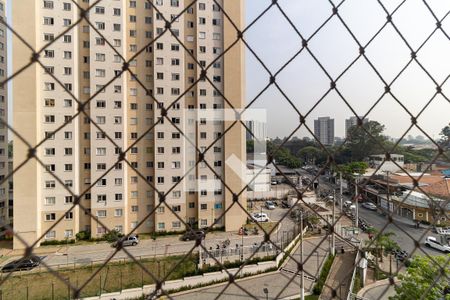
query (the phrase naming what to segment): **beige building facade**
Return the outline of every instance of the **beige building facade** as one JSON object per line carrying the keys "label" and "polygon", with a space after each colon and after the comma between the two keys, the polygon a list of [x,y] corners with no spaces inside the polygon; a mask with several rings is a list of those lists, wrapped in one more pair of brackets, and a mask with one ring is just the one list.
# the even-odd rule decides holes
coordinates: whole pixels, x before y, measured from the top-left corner
{"label": "beige building facade", "polygon": [[[6,178],[9,172],[8,141],[8,127],[4,124],[0,124],[0,182],[3,182],[0,186],[0,227],[4,227],[6,225],[10,225],[12,221],[12,198],[9,193],[12,186]],[[2,23],[0,23],[0,81],[7,79],[7,31],[6,26]],[[0,117],[6,124],[8,121],[8,99],[7,84],[0,86]],[[6,19],[6,7],[5,2],[0,0],[0,18]]]}
{"label": "beige building facade", "polygon": [[[245,128],[237,122],[223,137],[224,132],[233,122],[219,120],[224,109],[244,107],[244,45],[237,41],[236,27],[243,29],[243,1],[217,1],[233,20],[234,26],[225,17],[220,6],[211,1],[169,0],[141,1],[103,0],[89,10],[89,22],[83,20],[77,24],[81,9],[89,9],[89,0],[72,1],[54,0],[13,0],[13,27],[39,54],[39,60],[45,68],[35,63],[14,79],[13,95],[14,107],[14,127],[30,145],[39,145],[34,153],[18,138],[14,139],[14,166],[18,165],[34,154],[38,160],[32,158],[14,174],[14,229],[24,240],[15,239],[14,248],[22,248],[37,241],[73,239],[79,231],[89,231],[93,237],[101,237],[109,228],[123,232],[147,233],[157,231],[185,231],[184,222],[200,227],[225,227],[226,231],[237,230],[245,221],[246,215],[238,205],[246,206],[245,196],[239,197],[239,203],[234,203],[235,197],[245,186],[245,172],[227,167],[227,159],[236,157],[245,163]],[[33,52],[18,39],[13,38],[13,72],[28,64]],[[202,117],[205,112],[212,112],[214,118]],[[198,151],[204,153],[205,161],[200,161]],[[204,68],[208,79],[201,79]],[[230,44],[231,49],[223,55]]]}

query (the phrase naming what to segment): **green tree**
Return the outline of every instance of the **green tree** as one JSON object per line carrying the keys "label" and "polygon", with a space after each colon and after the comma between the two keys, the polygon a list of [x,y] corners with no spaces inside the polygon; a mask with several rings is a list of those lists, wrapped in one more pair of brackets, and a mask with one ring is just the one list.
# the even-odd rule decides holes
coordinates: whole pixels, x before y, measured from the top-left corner
{"label": "green tree", "polygon": [[450,145],[450,123],[449,125],[444,127],[441,132],[440,134],[442,138],[441,139],[441,144],[445,146],[443,147],[449,147]]}
{"label": "green tree", "polygon": [[368,168],[369,167],[368,163],[360,161],[356,161],[358,162],[352,162],[338,166],[338,171],[342,173],[344,178],[348,179],[352,179],[353,178],[355,173],[364,174]]}
{"label": "green tree", "polygon": [[276,144],[268,141],[267,146],[267,151],[268,153],[273,155],[276,163],[282,165],[286,166],[290,168],[299,168],[301,165],[301,161],[291,153],[288,149],[283,147],[279,148],[278,147],[280,146]]}
{"label": "green tree", "polygon": [[248,140],[246,143],[246,152],[249,153],[253,153],[254,151],[254,141],[252,140]]}
{"label": "green tree", "polygon": [[[429,300],[440,299],[450,300],[450,294],[444,294],[446,290],[448,291],[450,285],[449,281],[450,275],[450,266],[449,262],[450,258],[450,254],[445,256],[434,256],[433,261],[427,256],[418,255],[414,257],[404,274],[399,274],[398,277],[401,282],[395,289],[396,291],[396,295],[388,298],[391,300],[398,300],[421,299]],[[441,266],[444,272],[441,275]]]}
{"label": "green tree", "polygon": [[362,160],[370,155],[382,153],[384,152],[382,146],[384,146],[387,140],[383,133],[386,127],[375,121],[370,121],[363,124],[362,127],[356,126],[350,127],[348,132],[349,136],[345,147],[350,153],[350,159],[353,161],[358,161]]}
{"label": "green tree", "polygon": [[313,161],[316,163],[323,163],[326,159],[325,151],[314,146],[306,146],[298,151],[297,153],[297,157],[298,157],[306,162]]}
{"label": "green tree", "polygon": [[401,248],[399,246],[392,238],[396,234],[393,232],[387,232],[379,234],[373,227],[368,231],[372,234],[373,234],[374,238],[373,242],[371,241],[366,241],[366,244],[368,244],[372,243],[372,244],[374,248],[374,255],[378,258],[379,258],[382,263],[383,261],[383,252],[389,252],[393,250]]}

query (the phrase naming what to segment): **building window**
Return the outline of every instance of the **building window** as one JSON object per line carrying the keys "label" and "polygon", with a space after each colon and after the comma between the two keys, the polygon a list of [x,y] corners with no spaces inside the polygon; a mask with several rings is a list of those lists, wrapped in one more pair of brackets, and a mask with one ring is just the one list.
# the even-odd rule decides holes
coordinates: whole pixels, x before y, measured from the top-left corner
{"label": "building window", "polygon": [[98,210],[96,215],[98,216],[96,217],[103,218],[107,216],[107,211],[105,210]]}
{"label": "building window", "polygon": [[45,238],[46,239],[54,239],[56,236],[56,231],[50,231],[46,233]]}
{"label": "building window", "polygon": [[54,197],[46,197],[45,200],[45,205],[48,206],[55,205],[56,201],[56,198]]}
{"label": "building window", "polygon": [[47,213],[45,216],[45,220],[48,221],[55,221],[56,219],[56,214],[54,213]]}
{"label": "building window", "polygon": [[172,222],[172,227],[175,228],[180,228],[181,226],[181,222],[179,221],[174,221],[176,222]]}

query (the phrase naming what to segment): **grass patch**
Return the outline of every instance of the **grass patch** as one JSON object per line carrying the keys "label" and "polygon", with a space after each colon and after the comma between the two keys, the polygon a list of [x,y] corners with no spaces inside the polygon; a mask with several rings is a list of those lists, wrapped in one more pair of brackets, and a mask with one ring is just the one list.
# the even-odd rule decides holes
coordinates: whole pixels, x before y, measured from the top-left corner
{"label": "grass patch", "polygon": [[358,270],[355,274],[354,283],[352,291],[353,294],[357,294],[361,288],[361,283],[360,274]]}
{"label": "grass patch", "polygon": [[[106,293],[115,292],[132,288],[139,288],[145,285],[156,283],[151,276],[142,270],[139,265],[133,262],[113,262],[101,269],[101,266],[94,265],[73,269],[66,268],[57,270],[58,274],[63,278],[65,283],[47,271],[34,273],[14,273],[14,276],[9,277],[0,287],[3,299],[38,299],[47,300],[54,299],[69,299],[71,291],[68,289],[66,281],[76,287],[84,286],[80,294],[80,298],[86,297],[97,296]],[[154,276],[161,279],[171,272],[166,281],[223,270],[219,265],[208,265],[201,269],[197,268],[198,255],[193,255],[185,260],[183,256],[173,256],[155,259],[143,259],[139,262]],[[237,261],[235,262],[224,262],[224,266],[228,269],[235,268],[241,266],[243,262]],[[247,264],[273,260],[274,256],[251,259]],[[101,270],[93,278],[89,283],[85,284],[100,268]],[[1,274],[2,278],[7,274]],[[214,284],[209,283],[203,286]]]}
{"label": "grass patch", "polygon": [[334,256],[330,254],[327,258],[323,266],[318,279],[313,289],[313,294],[316,295],[320,295],[321,293],[327,277],[330,270],[333,262],[334,260]]}
{"label": "grass patch", "polygon": [[[91,281],[85,285],[86,281],[96,272],[102,267],[100,266],[92,266],[73,269],[59,269],[58,273],[64,280],[77,287],[84,286],[80,295],[80,298],[99,295],[102,293],[106,293],[118,291],[125,289],[141,287],[145,285],[154,283],[153,278],[142,270],[135,262],[122,262],[120,263],[110,263],[95,275]],[[10,277],[4,282],[0,288],[4,299],[68,299],[70,292],[66,284],[49,272],[42,272],[38,273],[30,273],[22,275],[18,274]],[[151,259],[141,260],[142,265],[156,277],[162,278],[176,266],[176,269],[172,271],[167,280],[181,279],[185,274],[195,272],[198,258],[194,256],[192,258],[183,260],[183,256],[172,256],[155,260]],[[181,261],[180,265],[176,265]]]}

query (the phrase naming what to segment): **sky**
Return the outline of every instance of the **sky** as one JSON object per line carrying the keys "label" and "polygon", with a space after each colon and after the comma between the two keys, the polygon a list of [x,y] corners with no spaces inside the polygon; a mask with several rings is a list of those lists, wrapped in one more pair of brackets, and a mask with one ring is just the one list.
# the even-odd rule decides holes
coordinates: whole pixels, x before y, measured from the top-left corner
{"label": "sky", "polygon": [[[249,45],[272,73],[276,72],[301,49],[301,39],[277,8],[273,7],[246,32],[245,38]],[[276,78],[277,83],[296,108],[305,116],[330,87],[330,80],[308,52],[302,51]],[[359,47],[336,15],[308,42],[308,47],[334,80],[359,56]],[[374,104],[383,94],[385,86],[364,58],[360,57],[352,67],[336,82],[338,90],[358,115],[365,115]],[[391,83],[396,76],[409,62],[411,51],[402,40],[392,25],[388,25],[366,48],[366,56],[387,82]],[[392,93],[414,116],[418,116],[436,92],[436,85],[414,61],[391,86]],[[376,0],[347,0],[339,8],[338,13],[362,45],[366,45],[386,21],[386,14]],[[393,22],[404,35],[412,49],[416,51],[436,27],[436,21],[421,0],[408,0],[392,17]],[[268,109],[268,135],[284,137],[297,127],[300,117],[278,89],[273,85],[256,100],[253,107]],[[332,13],[332,7],[328,0],[278,0],[279,4],[303,36],[308,39],[314,32]],[[441,31],[437,31],[417,53],[417,58],[440,85],[450,73],[450,42]],[[386,125],[385,135],[399,137],[411,126],[410,116],[394,98],[388,95],[384,97],[366,117]],[[335,120],[335,136],[344,136],[345,119],[354,114],[336,92],[332,90],[314,109],[306,118],[306,123],[313,132],[313,120],[320,116],[332,116]],[[418,124],[433,138],[438,139],[440,130],[450,122],[450,103],[439,94],[418,117]],[[251,52],[247,50],[246,58],[247,86],[247,103],[253,100],[269,82],[269,75]],[[265,0],[246,0],[247,25],[253,21],[273,1]],[[450,9],[450,1],[428,0],[429,5],[440,20]],[[401,1],[387,0],[382,2],[391,13]],[[442,28],[450,33],[450,16],[442,22]],[[301,129],[295,136],[312,136],[306,129]],[[450,97],[450,82],[441,87]],[[407,134],[424,135],[417,128]]]}
{"label": "sky", "polygon": [[[304,115],[308,113],[329,88],[330,80],[308,52],[303,51],[277,75],[276,81],[285,96],[273,85],[256,100],[252,107],[267,109],[268,136],[272,137],[289,135],[298,125],[299,117],[295,109]],[[274,74],[301,49],[301,39],[277,8],[273,7],[245,33],[245,40],[272,73]],[[334,80],[359,54],[359,47],[335,15],[309,42],[308,47]],[[384,85],[365,59],[361,56],[350,69],[336,82],[338,90],[358,115],[365,115],[383,93]],[[409,61],[411,52],[391,25],[387,26],[366,48],[366,56],[389,84]],[[386,14],[376,0],[346,0],[339,8],[338,13],[362,45],[366,45],[386,21]],[[391,86],[392,94],[416,117],[429,102],[436,91],[434,83],[414,61]],[[434,18],[421,0],[408,0],[392,17],[393,21],[413,49],[417,50],[436,27]],[[332,13],[332,7],[328,0],[278,0],[279,5],[304,37],[308,40],[314,32]],[[450,73],[450,41],[439,29],[417,53],[417,58],[440,85]],[[385,135],[399,137],[410,127],[410,116],[394,98],[388,95],[384,97],[366,117],[386,125]],[[335,136],[344,136],[345,119],[354,114],[336,92],[332,90],[307,116],[306,123],[313,132],[313,120],[320,116],[329,116],[335,119]],[[450,103],[439,94],[418,117],[418,124],[433,138],[438,139],[440,130],[450,122]],[[247,103],[253,100],[269,82],[269,75],[251,52],[246,50],[246,95]],[[272,0],[246,0],[246,20],[248,25],[271,4]],[[440,20],[450,9],[450,1],[428,0],[427,2]],[[383,0],[386,9],[391,13],[401,0]],[[450,33],[450,16],[442,22],[442,28]],[[304,127],[294,135],[301,137],[311,135]],[[446,82],[441,89],[450,96],[450,82]],[[417,129],[412,129],[407,135],[424,135]],[[8,11],[8,22],[12,22],[10,5]],[[12,55],[8,55],[10,71]],[[294,108],[284,97],[290,98]],[[341,1],[332,0],[336,5]],[[11,41],[8,46],[11,54]]]}

